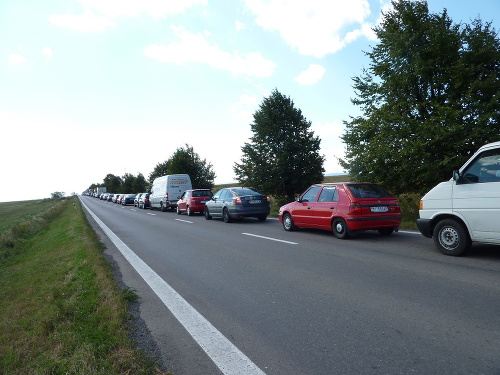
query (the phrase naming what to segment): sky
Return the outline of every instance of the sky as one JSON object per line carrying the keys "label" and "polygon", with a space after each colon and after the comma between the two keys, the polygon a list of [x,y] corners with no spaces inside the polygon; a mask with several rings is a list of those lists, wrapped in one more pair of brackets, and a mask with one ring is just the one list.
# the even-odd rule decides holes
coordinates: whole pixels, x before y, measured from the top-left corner
{"label": "sky", "polygon": [[[359,109],[351,103],[354,93],[351,80],[370,65],[365,53],[378,43],[372,29],[381,21],[381,12],[390,9],[390,0],[46,0],[0,0],[0,202],[48,198],[52,192],[80,193],[94,183],[101,184],[106,175],[142,174],[147,178],[157,164],[165,161],[179,148],[189,144],[201,158],[212,164],[217,184],[235,182],[233,164],[241,161],[241,148],[252,135],[250,125],[260,104],[275,89],[289,98],[311,124],[311,128],[321,139],[321,154],[325,156],[325,173],[343,173],[337,161],[345,155],[340,137],[344,130],[343,121],[359,114]],[[441,13],[445,7],[454,22],[469,23],[477,16],[500,30],[500,0],[428,0],[430,11]]]}

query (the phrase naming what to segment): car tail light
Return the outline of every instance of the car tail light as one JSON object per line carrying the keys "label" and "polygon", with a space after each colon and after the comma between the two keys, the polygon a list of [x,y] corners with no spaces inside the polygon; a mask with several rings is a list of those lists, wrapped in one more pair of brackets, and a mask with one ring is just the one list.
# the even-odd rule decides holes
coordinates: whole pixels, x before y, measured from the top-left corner
{"label": "car tail light", "polygon": [[166,193],[165,198],[167,201],[168,199],[168,193]]}
{"label": "car tail light", "polygon": [[351,213],[358,214],[362,213],[362,206],[358,204],[360,203],[355,202],[350,206],[349,210]]}
{"label": "car tail light", "polygon": [[270,197],[268,196],[266,196],[266,198],[268,202],[269,204],[270,202]]}
{"label": "car tail light", "polygon": [[242,205],[242,201],[240,197],[236,197],[234,200],[234,204],[237,205]]}

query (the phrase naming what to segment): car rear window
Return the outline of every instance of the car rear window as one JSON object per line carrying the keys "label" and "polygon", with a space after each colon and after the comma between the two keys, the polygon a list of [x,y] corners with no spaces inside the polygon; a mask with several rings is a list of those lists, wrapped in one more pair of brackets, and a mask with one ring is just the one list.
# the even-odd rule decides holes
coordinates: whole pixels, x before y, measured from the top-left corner
{"label": "car rear window", "polygon": [[355,198],[380,198],[393,197],[392,195],[380,186],[375,184],[348,184],[348,188],[351,192]]}
{"label": "car rear window", "polygon": [[246,188],[247,189],[244,188],[240,189],[233,189],[233,192],[236,193],[237,196],[254,195],[262,195],[261,193],[255,190]]}
{"label": "car rear window", "polygon": [[201,197],[212,196],[212,194],[210,190],[205,190],[207,191],[193,191],[192,194],[193,197]]}

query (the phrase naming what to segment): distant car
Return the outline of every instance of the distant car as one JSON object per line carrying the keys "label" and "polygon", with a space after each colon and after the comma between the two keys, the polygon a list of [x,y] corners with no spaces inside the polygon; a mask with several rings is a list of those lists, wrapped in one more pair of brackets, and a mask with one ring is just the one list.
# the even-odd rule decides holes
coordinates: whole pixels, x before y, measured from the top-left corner
{"label": "distant car", "polygon": [[253,188],[243,187],[230,187],[221,189],[215,193],[211,200],[207,201],[205,205],[204,212],[205,217],[208,221],[214,217],[222,217],[227,224],[235,219],[241,219],[245,217],[255,217],[260,221],[265,221],[270,211],[270,198],[262,194]]}
{"label": "distant car", "polygon": [[142,194],[143,194],[145,193],[140,193],[136,195],[135,194],[134,203],[134,207],[138,207],[139,200]]}
{"label": "distant car", "polygon": [[204,213],[205,203],[210,200],[213,195],[210,189],[194,189],[192,190],[186,190],[178,201],[177,204],[177,214],[181,214],[182,212],[186,212],[188,216],[190,216],[197,212]]}
{"label": "distant car", "polygon": [[117,203],[118,200],[120,196],[120,194],[117,194],[117,193],[113,195],[112,200],[113,203]]}
{"label": "distant car", "polygon": [[115,194],[113,193],[108,193],[107,200],[108,202],[112,202],[112,200]]}
{"label": "distant car", "polygon": [[141,209],[150,208],[150,193],[142,193],[138,202],[138,208],[143,208]]}
{"label": "distant car", "polygon": [[134,200],[136,195],[134,194],[123,194],[121,200],[121,204],[125,206],[126,205],[130,204],[132,205],[134,204]]}
{"label": "distant car", "polygon": [[378,230],[380,234],[387,235],[398,229],[402,219],[399,202],[396,198],[380,186],[373,183],[356,183],[338,183],[316,184],[310,187],[295,201],[282,206],[279,210],[279,219],[285,230],[290,231],[300,227],[316,228],[328,230],[332,230],[336,238],[344,239],[359,230]]}

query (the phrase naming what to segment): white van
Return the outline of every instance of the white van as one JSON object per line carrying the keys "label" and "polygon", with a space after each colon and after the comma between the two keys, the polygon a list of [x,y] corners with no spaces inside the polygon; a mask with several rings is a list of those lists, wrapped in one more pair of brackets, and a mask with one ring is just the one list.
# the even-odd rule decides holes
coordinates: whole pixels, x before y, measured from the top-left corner
{"label": "white van", "polygon": [[185,174],[176,174],[174,175],[168,175],[156,178],[153,182],[152,189],[149,199],[150,199],[151,209],[158,208],[163,212],[168,209],[175,209],[177,206],[177,201],[186,190],[192,189],[191,181],[189,175]]}
{"label": "white van", "polygon": [[453,177],[448,181],[440,183],[426,194],[420,202],[419,218],[416,223],[421,233],[428,238],[432,237],[436,246],[443,254],[457,256],[462,254],[470,248],[472,242],[495,244],[500,244],[500,141],[482,146],[458,171],[453,171]]}

